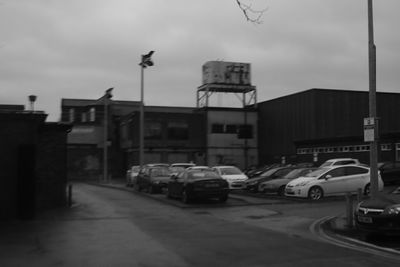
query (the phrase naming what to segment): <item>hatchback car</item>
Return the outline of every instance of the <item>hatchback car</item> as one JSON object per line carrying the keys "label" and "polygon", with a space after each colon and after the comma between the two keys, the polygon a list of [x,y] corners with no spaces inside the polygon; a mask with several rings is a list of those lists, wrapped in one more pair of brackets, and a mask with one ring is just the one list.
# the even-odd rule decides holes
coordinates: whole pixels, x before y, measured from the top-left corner
{"label": "hatchback car", "polygon": [[399,184],[400,182],[400,162],[380,162],[382,163],[378,163],[378,168],[381,174],[383,180],[385,184]]}
{"label": "hatchback car", "polygon": [[143,167],[138,174],[136,179],[136,183],[134,183],[134,187],[137,191],[141,191],[143,189],[147,190],[151,194],[159,192],[162,192],[163,189],[167,187],[167,184],[171,176],[171,172],[169,168],[165,166],[163,166],[148,164]]}
{"label": "hatchback car", "polygon": [[252,178],[247,181],[246,180],[246,184],[245,189],[254,192],[258,192],[259,189],[259,185],[263,182],[271,180],[280,178],[284,176],[294,169],[294,167],[290,166],[288,167],[279,167],[270,169],[265,171],[258,176]]}
{"label": "hatchback car", "polygon": [[218,201],[225,202],[228,198],[229,190],[229,186],[227,181],[223,179],[215,172],[210,169],[203,170],[196,169],[192,170],[186,170],[177,174],[172,176],[168,183],[167,197],[173,197],[182,198],[183,202],[187,203],[194,199],[201,198],[216,198],[220,200]]}
{"label": "hatchback car", "polygon": [[248,179],[248,177],[238,168],[234,166],[216,166],[212,168],[215,172],[228,182],[230,190],[231,189],[240,189],[244,188],[245,183]]}
{"label": "hatchback car", "polygon": [[[295,197],[309,198],[313,200],[318,200],[325,196],[342,195],[349,193],[347,192],[356,193],[360,188],[365,194],[369,194],[370,190],[370,170],[368,167],[357,165],[345,165],[341,166],[333,166],[320,168],[302,177],[297,178],[288,183],[285,188],[285,195]],[[383,182],[379,174],[378,179],[379,190],[383,191]]]}
{"label": "hatchback car", "polygon": [[268,193],[275,193],[282,196],[284,195],[286,185],[292,180],[299,177],[303,176],[317,169],[315,168],[298,168],[290,171],[290,172],[283,176],[283,177],[271,180],[260,183],[259,188],[259,192]]}
{"label": "hatchback car", "polygon": [[331,159],[326,161],[322,164],[319,166],[322,167],[336,166],[341,165],[357,164],[361,164],[360,163],[358,159],[350,158],[334,158],[336,159]]}
{"label": "hatchback car", "polygon": [[355,217],[356,227],[361,230],[374,233],[381,233],[400,234],[400,187],[389,194],[378,196],[377,198],[365,200],[359,203],[355,211]]}

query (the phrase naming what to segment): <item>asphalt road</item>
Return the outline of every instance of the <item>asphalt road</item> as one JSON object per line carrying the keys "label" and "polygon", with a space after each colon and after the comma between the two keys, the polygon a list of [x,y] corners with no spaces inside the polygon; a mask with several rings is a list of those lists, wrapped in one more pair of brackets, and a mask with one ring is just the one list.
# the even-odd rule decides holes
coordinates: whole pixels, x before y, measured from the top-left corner
{"label": "asphalt road", "polygon": [[[256,203],[245,205],[246,199],[232,198],[224,205],[212,205],[216,203],[196,203],[188,207],[181,207],[178,200],[163,202],[160,195],[154,199],[142,194],[84,184],[76,184],[73,191],[74,203],[73,208],[54,211],[43,214],[35,221],[27,222],[1,223],[0,236],[0,266],[234,266],[397,266],[400,262],[396,260],[333,245],[320,239],[309,231],[309,225],[320,215],[317,211],[324,210],[325,203],[318,205],[311,203],[290,206],[292,212],[284,213],[288,203]],[[341,211],[341,202],[330,212]]]}

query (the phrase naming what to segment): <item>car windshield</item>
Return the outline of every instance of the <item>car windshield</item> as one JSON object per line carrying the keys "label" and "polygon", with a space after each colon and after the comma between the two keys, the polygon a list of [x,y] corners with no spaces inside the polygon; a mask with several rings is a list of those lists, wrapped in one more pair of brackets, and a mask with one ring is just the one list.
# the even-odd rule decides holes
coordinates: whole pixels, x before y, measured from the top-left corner
{"label": "car windshield", "polygon": [[153,168],[151,171],[151,176],[156,177],[170,176],[171,175],[171,171],[167,168],[163,168],[162,167],[158,168]]}
{"label": "car windshield", "polygon": [[319,166],[322,167],[327,167],[333,165],[333,162],[331,161],[327,161],[325,162],[321,165]]}
{"label": "car windshield", "polygon": [[273,168],[273,169],[268,170],[260,175],[261,176],[263,176],[264,177],[273,175],[278,169],[277,168]]}
{"label": "car windshield", "polygon": [[234,167],[223,167],[225,168],[220,168],[222,176],[223,175],[233,175],[242,174],[242,173],[238,168]]}
{"label": "car windshield", "polygon": [[188,179],[194,180],[196,179],[213,178],[221,178],[218,174],[213,171],[205,170],[207,171],[192,171],[188,173]]}
{"label": "car windshield", "polygon": [[305,175],[304,177],[313,178],[318,177],[324,173],[329,169],[327,168],[320,168],[316,170]]}
{"label": "car windshield", "polygon": [[293,170],[284,176],[283,178],[289,179],[293,179],[299,177],[304,170],[305,169],[295,169]]}
{"label": "car windshield", "polygon": [[186,167],[178,166],[172,166],[174,167],[170,167],[170,169],[171,171],[176,173],[179,172],[183,171],[187,168]]}

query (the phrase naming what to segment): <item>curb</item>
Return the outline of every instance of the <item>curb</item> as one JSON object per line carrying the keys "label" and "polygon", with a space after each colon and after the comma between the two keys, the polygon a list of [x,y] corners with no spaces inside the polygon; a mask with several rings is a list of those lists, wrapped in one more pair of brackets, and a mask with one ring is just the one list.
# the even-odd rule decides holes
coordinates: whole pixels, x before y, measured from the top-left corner
{"label": "curb", "polygon": [[340,232],[344,233],[346,231],[341,229],[337,229],[335,221],[339,218],[331,215],[320,219],[314,222],[310,227],[310,231],[324,241],[335,245],[343,247],[348,248],[362,252],[380,256],[396,260],[400,260],[400,251],[394,249],[378,246],[361,240],[344,235],[339,233]]}

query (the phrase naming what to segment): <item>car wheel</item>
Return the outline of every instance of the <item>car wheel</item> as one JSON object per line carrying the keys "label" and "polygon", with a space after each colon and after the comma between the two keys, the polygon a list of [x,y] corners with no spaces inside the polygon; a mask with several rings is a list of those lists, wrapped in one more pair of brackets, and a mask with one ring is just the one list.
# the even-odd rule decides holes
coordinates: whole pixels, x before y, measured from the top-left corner
{"label": "car wheel", "polygon": [[281,186],[280,188],[279,186],[278,192],[279,197],[280,196],[284,196],[285,188],[285,186]]}
{"label": "car wheel", "polygon": [[364,195],[369,196],[370,194],[370,184],[369,183],[365,186],[364,191]]}
{"label": "car wheel", "polygon": [[227,201],[228,197],[228,195],[226,195],[221,197],[220,196],[219,201],[223,203]]}
{"label": "car wheel", "polygon": [[190,202],[189,196],[188,195],[185,189],[182,193],[182,201],[187,204],[188,203]]}
{"label": "car wheel", "polygon": [[312,200],[320,200],[323,196],[323,192],[321,188],[317,186],[315,186],[310,188],[308,194],[308,198]]}

